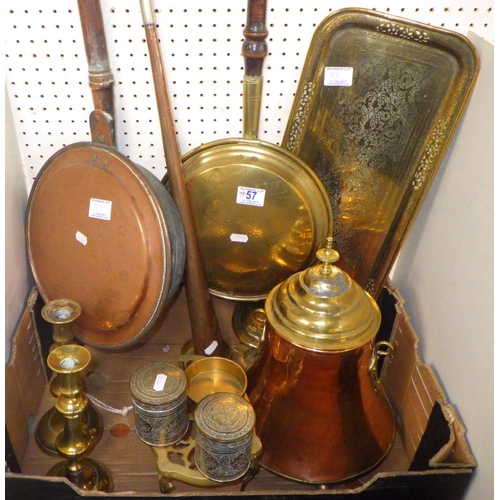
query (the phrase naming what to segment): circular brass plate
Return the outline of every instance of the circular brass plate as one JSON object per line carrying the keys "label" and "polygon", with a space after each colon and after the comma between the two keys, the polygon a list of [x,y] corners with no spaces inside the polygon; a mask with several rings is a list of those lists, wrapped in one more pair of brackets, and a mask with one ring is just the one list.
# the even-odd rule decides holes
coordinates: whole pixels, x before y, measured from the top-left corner
{"label": "circular brass plate", "polygon": [[83,313],[71,324],[76,337],[93,346],[105,348],[121,348],[135,343],[147,332],[179,285],[184,268],[185,246],[182,224],[177,209],[165,187],[156,179],[157,185],[153,185],[152,174],[135,165],[112,148],[91,143],[78,143],[62,149],[49,159],[38,176],[30,194],[26,230],[29,259],[39,291],[46,302],[61,298],[71,299],[80,304]]}
{"label": "circular brass plate", "polygon": [[314,172],[300,160],[278,147],[258,140],[242,139],[231,139],[210,143],[194,150],[183,157],[183,168],[210,293],[227,299],[242,300],[257,300],[265,297],[274,286],[299,270],[308,267],[332,230],[332,214],[328,195]]}

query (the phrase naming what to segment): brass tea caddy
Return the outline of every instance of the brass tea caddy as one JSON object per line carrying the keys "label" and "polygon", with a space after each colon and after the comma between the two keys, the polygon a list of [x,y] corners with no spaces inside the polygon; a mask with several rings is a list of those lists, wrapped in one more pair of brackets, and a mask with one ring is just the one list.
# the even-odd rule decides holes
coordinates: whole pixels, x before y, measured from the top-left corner
{"label": "brass tea caddy", "polygon": [[380,463],[391,449],[395,434],[395,419],[377,372],[378,358],[393,352],[390,342],[374,342],[381,322],[381,313],[374,299],[344,272],[332,264],[340,257],[332,247],[332,238],[328,238],[326,248],[319,250],[317,256],[322,263],[295,274],[272,290],[265,302],[267,322],[264,342],[259,359],[248,372],[248,397],[255,410],[257,420],[255,430],[262,442],[263,451],[259,461],[262,466],[277,474],[293,480],[321,485],[348,481],[364,474]]}

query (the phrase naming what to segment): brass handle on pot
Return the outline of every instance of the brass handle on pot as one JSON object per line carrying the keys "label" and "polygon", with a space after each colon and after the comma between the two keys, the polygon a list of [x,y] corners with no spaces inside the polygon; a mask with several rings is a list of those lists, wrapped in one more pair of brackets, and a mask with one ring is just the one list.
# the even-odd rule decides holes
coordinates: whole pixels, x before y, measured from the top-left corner
{"label": "brass handle on pot", "polygon": [[394,350],[393,346],[390,342],[386,341],[380,341],[375,344],[373,349],[372,354],[369,365],[368,371],[371,377],[373,386],[376,393],[380,389],[381,383],[378,373],[378,361],[381,356],[386,356],[392,354]]}

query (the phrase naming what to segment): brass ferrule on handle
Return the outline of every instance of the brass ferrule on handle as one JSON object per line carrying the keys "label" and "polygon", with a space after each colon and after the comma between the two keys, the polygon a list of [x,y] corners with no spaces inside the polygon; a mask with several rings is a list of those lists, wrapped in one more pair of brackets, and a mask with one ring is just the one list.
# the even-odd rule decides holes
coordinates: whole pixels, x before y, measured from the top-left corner
{"label": "brass ferrule on handle", "polygon": [[152,0],[141,0],[140,3],[142,16],[144,25],[147,26],[155,23],[154,8]]}
{"label": "brass ferrule on handle", "polygon": [[112,89],[114,86],[114,78],[110,68],[105,68],[104,70],[98,71],[93,71],[89,69],[88,74],[89,79],[88,80],[90,89],[93,91],[106,90]]}
{"label": "brass ferrule on handle", "polygon": [[256,139],[258,136],[258,131],[262,98],[263,76],[249,76],[245,75],[243,79],[243,137],[249,139]]}

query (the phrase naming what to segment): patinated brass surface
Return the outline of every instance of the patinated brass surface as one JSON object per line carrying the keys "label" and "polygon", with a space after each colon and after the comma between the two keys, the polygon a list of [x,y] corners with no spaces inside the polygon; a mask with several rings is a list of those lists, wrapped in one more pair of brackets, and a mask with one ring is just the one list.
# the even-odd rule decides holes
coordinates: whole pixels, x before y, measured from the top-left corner
{"label": "patinated brass surface", "polygon": [[318,251],[317,258],[323,263],[295,274],[272,290],[265,302],[265,309],[267,320],[284,339],[302,348],[319,351],[334,352],[361,347],[374,338],[380,326],[381,314],[375,300],[343,271],[333,264],[339,259],[339,255],[332,247],[332,238],[328,237],[327,247]]}
{"label": "patinated brass surface", "polygon": [[267,51],[267,35],[266,20],[267,4],[265,0],[248,0],[242,52],[245,69],[243,80],[243,139],[231,139],[210,142],[188,153],[182,158],[184,173],[204,267],[210,292],[214,295],[233,300],[257,300],[265,298],[274,286],[295,272],[310,265],[316,251],[330,232],[333,223],[328,195],[317,175],[301,160],[283,148],[257,139],[263,81],[262,70]]}
{"label": "patinated brass surface", "polygon": [[[41,312],[43,319],[53,325],[53,331],[52,338],[54,342],[51,346],[51,351],[63,345],[74,343],[74,335],[71,325],[81,313],[81,306],[76,302],[69,299],[56,299],[44,305]],[[37,443],[42,450],[49,455],[58,456],[56,445],[57,436],[64,430],[64,415],[53,406],[40,418],[35,431],[35,436]],[[89,403],[81,415],[82,424],[91,438],[92,447],[102,438],[103,428],[102,420],[99,414]],[[50,379],[50,393],[57,398],[61,393],[61,375],[57,373]]]}
{"label": "patinated brass surface", "polygon": [[[472,44],[459,34],[400,18],[362,9],[344,9],[336,12],[325,18],[315,31],[305,63],[283,140],[282,145],[305,161],[321,178],[330,196],[334,217],[334,247],[342,254],[338,265],[375,297],[379,293],[444,154],[468,99],[479,69],[478,57]],[[353,68],[352,85],[324,85],[325,68]],[[334,81],[339,76],[329,73]]]}
{"label": "patinated brass surface", "polygon": [[[74,343],[74,333],[71,324],[81,315],[81,306],[76,302],[69,299],[56,299],[45,304],[41,312],[43,319],[52,325],[52,337],[53,343],[50,348],[51,351],[62,345]],[[52,396],[57,397],[60,393],[60,377],[57,373],[50,381],[50,389]]]}
{"label": "patinated brass surface", "polygon": [[69,299],[56,299],[44,305],[41,312],[43,319],[54,326],[52,336],[54,342],[51,348],[51,350],[67,343],[72,343],[74,336],[73,331],[70,324],[77,319],[81,313],[81,306],[76,302]]}
{"label": "patinated brass surface", "polygon": [[218,482],[229,482],[243,477],[251,466],[251,452],[255,423],[255,413],[250,403],[244,398],[235,394],[221,392],[212,394],[204,398],[197,406],[194,413],[194,420],[196,429],[195,438],[196,443],[194,461],[199,471],[208,478]]}
{"label": "patinated brass surface", "polygon": [[233,361],[226,358],[214,357],[204,357],[195,361],[185,368],[185,372],[187,380],[187,394],[191,401],[198,403],[204,398],[209,395],[220,392],[236,394],[242,396],[245,394],[247,386],[247,377],[242,367]]}
{"label": "patinated brass surface", "polygon": [[[329,233],[333,224],[328,196],[317,176],[302,162],[275,145],[256,140],[242,139],[231,139],[213,142],[196,149],[183,157],[183,166],[205,270],[210,290],[213,294],[227,299],[254,300],[264,298],[274,286],[295,272],[310,265],[314,259],[316,251]],[[238,202],[239,187],[250,188],[250,197],[252,191],[261,190],[266,194],[262,204],[251,204],[251,199]]]}
{"label": "patinated brass surface", "polygon": [[[36,441],[41,450],[49,455],[54,456],[58,456],[56,445],[56,440],[58,436],[64,429],[64,417],[54,406],[44,414],[38,422],[35,434]],[[99,414],[90,403],[82,414],[82,424],[88,434],[92,437],[91,446],[95,446],[99,442],[102,437],[103,431],[103,425],[102,420]]]}
{"label": "patinated brass surface", "polygon": [[143,441],[152,446],[167,446],[179,440],[186,432],[189,422],[186,390],[187,380],[183,369],[171,363],[161,361],[146,364],[135,371],[130,380],[130,391],[134,410],[136,435]]}
{"label": "patinated brass surface", "polygon": [[264,307],[264,301],[256,302],[239,302],[235,308],[232,318],[232,327],[234,332],[241,342],[246,345],[256,349],[260,348],[264,339],[264,335],[266,319]]}

